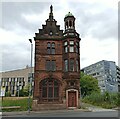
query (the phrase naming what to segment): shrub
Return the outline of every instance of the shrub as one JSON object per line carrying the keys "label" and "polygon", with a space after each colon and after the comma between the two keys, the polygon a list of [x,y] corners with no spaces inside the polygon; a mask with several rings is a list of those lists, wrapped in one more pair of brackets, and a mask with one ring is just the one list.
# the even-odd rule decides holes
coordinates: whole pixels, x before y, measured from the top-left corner
{"label": "shrub", "polygon": [[113,108],[119,106],[120,106],[120,93],[110,93],[106,92],[103,94],[101,94],[93,92],[91,95],[84,97],[83,102],[84,102],[92,104],[106,108]]}
{"label": "shrub", "polygon": [[11,95],[9,90],[8,92],[5,92],[5,96],[8,97],[12,96]]}

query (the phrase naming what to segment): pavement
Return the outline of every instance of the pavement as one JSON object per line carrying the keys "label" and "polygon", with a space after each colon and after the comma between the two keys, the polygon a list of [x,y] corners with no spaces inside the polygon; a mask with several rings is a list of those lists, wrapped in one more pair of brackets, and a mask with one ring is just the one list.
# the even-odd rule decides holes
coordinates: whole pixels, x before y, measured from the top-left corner
{"label": "pavement", "polygon": [[80,109],[72,109],[66,110],[68,109],[64,110],[51,110],[37,111],[30,111],[30,114],[28,111],[24,111],[10,112],[0,112],[0,115],[5,116],[19,115],[23,115],[36,114],[42,114],[45,113],[43,114],[48,113],[46,114],[51,113],[58,112],[56,113],[61,112],[59,113],[66,112],[71,112],[69,111],[73,112],[72,111],[87,112],[100,112],[104,111],[102,112],[109,111],[117,111],[114,109],[106,109],[96,106],[95,106],[88,104],[85,103],[81,105],[83,107]]}
{"label": "pavement", "polygon": [[84,107],[90,111],[95,112],[110,111],[116,111],[117,109],[118,108],[114,109],[106,109],[99,106],[95,106],[90,104],[84,103],[82,103],[83,107]]}

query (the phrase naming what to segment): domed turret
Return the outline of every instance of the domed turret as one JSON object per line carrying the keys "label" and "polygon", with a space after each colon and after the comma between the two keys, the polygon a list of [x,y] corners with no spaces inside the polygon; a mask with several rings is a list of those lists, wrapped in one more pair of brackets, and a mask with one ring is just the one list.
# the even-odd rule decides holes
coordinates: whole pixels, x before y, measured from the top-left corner
{"label": "domed turret", "polygon": [[69,13],[65,15],[65,17],[72,16],[74,17],[72,13],[68,12]]}
{"label": "domed turret", "polygon": [[64,19],[65,25],[65,31],[68,30],[75,30],[75,18],[72,13],[68,12],[68,14],[66,14]]}

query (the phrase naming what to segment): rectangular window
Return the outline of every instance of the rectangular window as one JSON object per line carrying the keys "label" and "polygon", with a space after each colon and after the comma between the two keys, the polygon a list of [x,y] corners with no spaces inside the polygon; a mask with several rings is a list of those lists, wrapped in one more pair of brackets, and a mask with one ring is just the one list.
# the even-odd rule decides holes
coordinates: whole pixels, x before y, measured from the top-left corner
{"label": "rectangular window", "polygon": [[51,54],[55,54],[55,48],[52,48],[51,50]]}
{"label": "rectangular window", "polygon": [[76,61],[76,70],[78,73],[79,69],[79,64],[77,59]]}
{"label": "rectangular window", "polygon": [[54,87],[54,97],[59,97],[59,87]]}
{"label": "rectangular window", "polygon": [[76,46],[79,46],[79,42],[76,42]]}
{"label": "rectangular window", "polygon": [[50,44],[52,43],[47,43],[47,54],[55,54],[55,43]]}
{"label": "rectangular window", "polygon": [[50,47],[48,47],[47,50],[47,54],[50,54]]}
{"label": "rectangular window", "polygon": [[70,59],[70,71],[74,71],[74,59]]}
{"label": "rectangular window", "polygon": [[46,63],[46,70],[49,71],[50,71],[50,60],[47,60]]}
{"label": "rectangular window", "polygon": [[64,46],[68,45],[68,42],[66,40],[64,43]]}
{"label": "rectangular window", "polygon": [[56,69],[56,63],[53,59],[52,61],[48,60],[46,62],[46,70],[49,71],[55,71]]}
{"label": "rectangular window", "polygon": [[74,52],[74,46],[70,46],[70,52]]}
{"label": "rectangular window", "polygon": [[56,70],[56,64],[54,60],[52,60],[51,63],[51,70],[54,71]]}
{"label": "rectangular window", "polygon": [[70,45],[74,45],[74,41],[70,41]]}
{"label": "rectangular window", "polygon": [[65,46],[64,48],[64,52],[67,53],[68,51],[68,46]]}
{"label": "rectangular window", "polygon": [[64,71],[67,72],[68,70],[68,60],[64,60]]}
{"label": "rectangular window", "polygon": [[79,49],[77,45],[76,48],[76,53],[79,53],[79,50],[77,49]]}
{"label": "rectangular window", "polygon": [[49,87],[48,90],[48,97],[51,98],[53,97],[53,87]]}

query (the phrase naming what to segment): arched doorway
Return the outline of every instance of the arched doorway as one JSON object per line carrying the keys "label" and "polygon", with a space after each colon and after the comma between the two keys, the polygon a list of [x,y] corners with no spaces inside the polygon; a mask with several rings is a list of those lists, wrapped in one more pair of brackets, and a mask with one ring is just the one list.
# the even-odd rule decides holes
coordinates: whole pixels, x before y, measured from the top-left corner
{"label": "arched doorway", "polygon": [[58,102],[59,100],[59,92],[60,88],[59,90],[60,86],[60,82],[57,80],[52,78],[48,78],[43,80],[40,82],[40,102]]}

